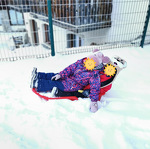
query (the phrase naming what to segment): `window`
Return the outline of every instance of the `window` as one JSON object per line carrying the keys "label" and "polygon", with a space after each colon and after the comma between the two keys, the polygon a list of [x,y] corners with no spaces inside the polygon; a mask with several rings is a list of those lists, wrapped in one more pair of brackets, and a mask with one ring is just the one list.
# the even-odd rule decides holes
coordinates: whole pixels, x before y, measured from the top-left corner
{"label": "window", "polygon": [[45,42],[49,44],[50,44],[50,37],[49,26],[46,24],[44,24],[45,34]]}
{"label": "window", "polygon": [[9,10],[9,14],[10,20],[11,25],[24,25],[23,13],[22,15],[22,13],[15,10]]}
{"label": "window", "polygon": [[67,48],[78,47],[79,47],[84,45],[83,39],[80,37],[76,35],[72,34],[67,34]]}
{"label": "window", "polygon": [[32,20],[32,36],[34,40],[33,43],[35,45],[39,45],[39,36],[38,31],[37,22],[34,20]]}

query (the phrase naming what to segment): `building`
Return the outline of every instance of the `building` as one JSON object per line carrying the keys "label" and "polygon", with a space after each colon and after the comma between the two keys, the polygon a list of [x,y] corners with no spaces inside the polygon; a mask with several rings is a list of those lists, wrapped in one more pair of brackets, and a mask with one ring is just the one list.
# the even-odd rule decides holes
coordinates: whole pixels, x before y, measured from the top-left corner
{"label": "building", "polygon": [[[66,49],[65,48],[77,47],[81,46],[96,45],[101,43],[99,39],[97,38],[95,36],[97,32],[104,28],[111,28],[112,0],[51,0],[52,15],[53,23],[54,36],[55,48],[58,52],[60,48]],[[1,13],[0,30],[7,31],[7,32],[16,30],[21,31],[26,31],[30,40],[31,44],[35,46],[40,44],[44,46],[45,48],[49,49],[51,41],[50,40],[49,24],[48,17],[48,13],[47,0],[2,0],[0,3],[1,7],[0,8]],[[91,39],[90,37],[95,37]],[[3,19],[2,17],[3,14]]]}

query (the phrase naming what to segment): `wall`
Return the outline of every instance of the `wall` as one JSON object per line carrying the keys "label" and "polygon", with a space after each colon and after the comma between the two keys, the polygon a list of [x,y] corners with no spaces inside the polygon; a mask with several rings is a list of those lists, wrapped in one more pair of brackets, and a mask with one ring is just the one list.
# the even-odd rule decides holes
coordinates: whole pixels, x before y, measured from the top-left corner
{"label": "wall", "polygon": [[39,44],[42,44],[44,42],[44,38],[43,35],[44,37],[43,33],[42,28],[43,30],[42,24],[43,26],[43,22],[37,19],[32,18],[29,14],[30,13],[24,13],[24,16],[26,29],[28,33],[28,35],[31,41],[31,44],[35,43],[33,42],[32,31],[32,22],[31,21],[33,20],[37,22],[38,33],[39,37]]}
{"label": "wall", "polygon": [[0,32],[4,31],[3,30],[3,28],[0,24]]}
{"label": "wall", "polygon": [[53,32],[54,36],[55,50],[58,52],[63,51],[61,50],[67,48],[67,30],[64,29],[57,26],[53,25]]}
{"label": "wall", "polygon": [[[24,15],[25,21],[26,30],[28,31],[28,36],[30,37],[31,41],[32,44],[33,42],[32,31],[32,27],[31,20],[35,20],[37,23],[38,28],[39,40],[39,44],[43,44],[45,41],[44,25],[45,24],[50,25],[46,22],[42,21],[41,20],[32,18],[29,13],[25,13]],[[54,37],[54,41],[56,44],[55,43],[55,48],[59,50],[58,51],[63,48],[63,49],[67,47],[66,34],[66,30],[61,28],[54,25],[53,24],[54,33],[53,31]]]}

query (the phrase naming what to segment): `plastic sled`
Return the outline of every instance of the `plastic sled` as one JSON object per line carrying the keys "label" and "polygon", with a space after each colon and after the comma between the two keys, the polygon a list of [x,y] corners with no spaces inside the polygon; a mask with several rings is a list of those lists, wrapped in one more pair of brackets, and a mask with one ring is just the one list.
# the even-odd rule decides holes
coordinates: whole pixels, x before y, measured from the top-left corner
{"label": "plastic sled", "polygon": [[50,100],[54,100],[67,99],[71,100],[72,101],[77,100],[79,99],[75,96],[71,96],[61,97],[53,97],[55,98],[45,96],[40,94],[40,93],[35,90],[35,88],[33,88],[32,91],[37,95],[43,99],[48,100],[46,101]]}

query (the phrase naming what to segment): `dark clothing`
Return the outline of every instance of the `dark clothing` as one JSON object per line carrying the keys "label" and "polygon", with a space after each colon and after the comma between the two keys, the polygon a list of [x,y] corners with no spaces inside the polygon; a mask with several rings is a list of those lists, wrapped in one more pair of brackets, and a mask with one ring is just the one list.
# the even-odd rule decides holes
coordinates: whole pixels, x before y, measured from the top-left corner
{"label": "dark clothing", "polygon": [[52,90],[53,87],[56,87],[60,90],[64,91],[64,87],[62,83],[63,82],[59,80],[55,81],[52,81],[51,78],[55,75],[57,74],[53,73],[43,73],[39,72],[37,77],[38,79],[38,86],[36,90],[39,92],[46,92]]}

